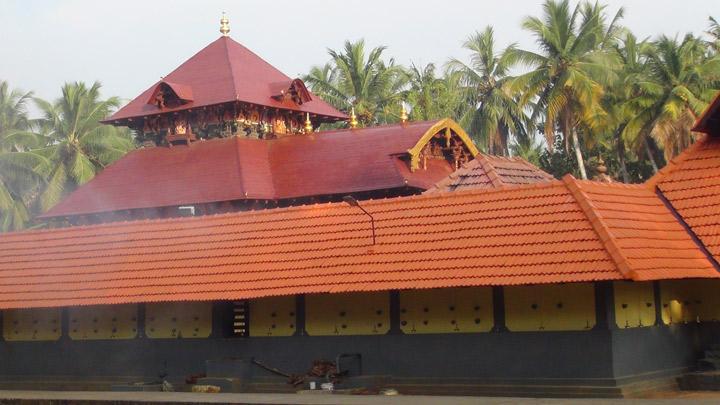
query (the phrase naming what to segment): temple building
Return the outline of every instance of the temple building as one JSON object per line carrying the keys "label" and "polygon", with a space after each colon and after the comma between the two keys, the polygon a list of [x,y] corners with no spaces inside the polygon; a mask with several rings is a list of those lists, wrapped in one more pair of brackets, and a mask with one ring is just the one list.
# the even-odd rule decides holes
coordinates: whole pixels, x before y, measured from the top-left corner
{"label": "temple building", "polygon": [[406,393],[619,397],[655,386],[693,369],[720,332],[720,207],[720,95],[693,128],[703,136],[644,185],[578,180],[569,175],[558,180],[522,159],[481,154],[463,129],[450,119],[358,128],[351,112],[340,112],[311,93],[299,79],[290,79],[230,38],[225,20],[219,38],[110,117],[106,123],[133,127],[146,145],[116,162],[42,216],[51,228],[0,234],[0,361],[0,388],[108,389],[129,382],[167,379],[181,389],[194,382],[222,384],[224,390],[267,392],[299,389],[269,370],[300,376],[318,360],[334,361],[342,384],[377,388],[392,387]]}

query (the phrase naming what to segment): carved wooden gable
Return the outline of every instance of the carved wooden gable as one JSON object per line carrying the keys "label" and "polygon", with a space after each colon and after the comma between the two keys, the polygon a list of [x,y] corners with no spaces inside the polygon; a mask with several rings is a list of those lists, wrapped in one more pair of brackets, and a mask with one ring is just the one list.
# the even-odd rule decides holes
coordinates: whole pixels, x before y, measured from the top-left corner
{"label": "carved wooden gable", "polygon": [[296,104],[301,105],[312,100],[310,93],[304,83],[301,79],[295,79],[289,82],[282,82],[271,84],[273,95],[272,97],[279,101],[290,100]]}
{"label": "carved wooden gable", "polygon": [[440,121],[429,129],[421,138],[415,146],[408,150],[410,157],[410,167],[412,171],[427,168],[427,163],[429,159],[446,159],[456,170],[463,164],[473,159],[480,152],[465,131],[456,123],[452,120],[446,119]]}
{"label": "carved wooden gable", "polygon": [[193,101],[192,89],[188,86],[170,82],[162,81],[155,88],[147,102],[147,103],[155,106],[162,110],[168,108],[175,108]]}

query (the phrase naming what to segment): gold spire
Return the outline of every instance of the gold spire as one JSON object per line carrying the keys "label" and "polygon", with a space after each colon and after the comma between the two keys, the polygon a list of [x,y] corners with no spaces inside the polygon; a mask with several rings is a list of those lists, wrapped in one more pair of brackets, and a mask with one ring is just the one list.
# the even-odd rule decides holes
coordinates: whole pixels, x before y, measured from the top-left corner
{"label": "gold spire", "polygon": [[230,29],[229,26],[229,20],[227,17],[225,12],[223,12],[222,15],[220,22],[221,26],[220,29],[220,33],[224,36],[229,36]]}
{"label": "gold spire", "polygon": [[409,117],[407,111],[405,107],[405,103],[403,102],[401,102],[401,110],[400,119],[403,124],[407,123]]}
{"label": "gold spire", "polygon": [[309,113],[306,113],[306,119],[304,123],[304,130],[306,134],[312,133],[313,131],[313,126],[311,121],[310,120]]}
{"label": "gold spire", "polygon": [[349,120],[349,124],[351,129],[353,129],[357,128],[358,124],[357,118],[355,112],[354,107],[355,106],[351,107],[351,112]]}

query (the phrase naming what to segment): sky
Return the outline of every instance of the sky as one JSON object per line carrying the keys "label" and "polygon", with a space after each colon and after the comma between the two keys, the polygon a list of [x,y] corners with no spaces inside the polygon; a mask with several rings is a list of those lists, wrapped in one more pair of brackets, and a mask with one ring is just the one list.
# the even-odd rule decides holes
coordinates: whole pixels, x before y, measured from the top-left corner
{"label": "sky", "polygon": [[[230,35],[291,77],[302,76],[312,65],[320,65],[328,61],[327,49],[341,49],[345,40],[365,39],[368,46],[387,45],[386,55],[401,63],[422,65],[432,62],[442,67],[451,57],[463,59],[468,55],[461,43],[472,33],[489,25],[494,26],[497,43],[503,47],[514,42],[524,49],[534,49],[534,39],[520,27],[523,18],[529,15],[540,16],[542,2],[534,0],[361,0],[241,0],[124,0],[120,1],[76,0],[0,0],[0,80],[8,81],[11,87],[33,92],[39,97],[51,100],[57,98],[62,84],[69,81],[102,82],[104,96],[115,95],[127,100],[133,98],[219,36],[219,20],[223,11],[229,16],[231,30]],[[626,12],[622,23],[631,29],[639,38],[702,32],[707,29],[709,15],[720,19],[720,0],[602,0],[613,14],[622,6]]]}

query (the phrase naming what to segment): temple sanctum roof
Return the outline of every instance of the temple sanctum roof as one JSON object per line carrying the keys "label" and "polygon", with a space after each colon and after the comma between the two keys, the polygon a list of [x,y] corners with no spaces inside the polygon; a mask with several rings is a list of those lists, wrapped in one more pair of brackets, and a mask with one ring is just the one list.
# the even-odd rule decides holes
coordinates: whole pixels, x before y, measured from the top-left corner
{"label": "temple sanctum roof", "polygon": [[478,153],[472,141],[455,122],[447,120],[415,122],[358,129],[334,130],[267,140],[242,137],[221,138],[170,147],[152,147],[133,151],[110,166],[46,213],[42,217],[70,216],[135,209],[238,200],[278,200],[303,197],[343,194],[411,187],[421,191],[429,188],[455,170],[456,166],[441,150],[434,155],[429,151],[447,145],[462,149],[469,160]]}
{"label": "temple sanctum roof", "polygon": [[[126,125],[134,118],[193,109],[231,102],[243,102],[265,107],[311,114],[333,120],[346,119],[347,116],[310,92],[300,79],[291,79],[251,51],[228,36],[221,36],[153,85],[103,122],[119,125]],[[157,91],[165,89],[177,99],[177,104],[159,106],[153,102]],[[298,98],[283,97],[291,92]]]}

